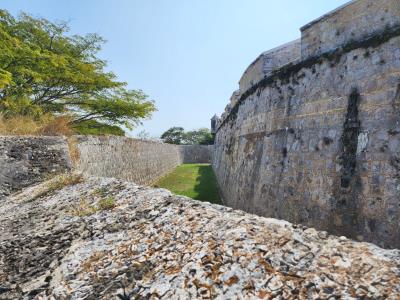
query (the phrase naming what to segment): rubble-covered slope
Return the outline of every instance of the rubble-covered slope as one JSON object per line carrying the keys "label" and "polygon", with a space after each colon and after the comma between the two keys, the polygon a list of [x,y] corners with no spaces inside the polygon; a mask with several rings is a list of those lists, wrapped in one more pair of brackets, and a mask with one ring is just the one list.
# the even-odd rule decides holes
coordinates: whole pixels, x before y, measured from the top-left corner
{"label": "rubble-covered slope", "polygon": [[397,299],[400,294],[400,254],[398,250],[384,250],[371,244],[354,242],[343,237],[329,236],[325,233],[273,219],[259,217],[221,206],[198,202],[184,197],[175,196],[166,190],[143,187],[114,179],[98,178],[88,178],[82,182],[66,186],[58,190],[51,188],[46,190],[46,183],[26,190],[22,193],[2,200],[0,211],[0,299],[212,299],[360,299],[364,297],[375,299]]}

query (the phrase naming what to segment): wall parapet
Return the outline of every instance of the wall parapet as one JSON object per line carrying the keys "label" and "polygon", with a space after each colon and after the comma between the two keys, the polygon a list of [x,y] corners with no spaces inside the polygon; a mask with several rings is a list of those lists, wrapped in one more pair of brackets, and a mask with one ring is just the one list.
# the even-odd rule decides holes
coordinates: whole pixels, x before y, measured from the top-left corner
{"label": "wall parapet", "polygon": [[373,34],[369,34],[358,40],[352,40],[338,48],[315,56],[311,56],[304,60],[297,61],[293,63],[289,63],[273,71],[267,76],[262,78],[256,83],[252,85],[245,91],[235,91],[237,99],[232,106],[232,100],[219,119],[216,126],[216,133],[230,118],[235,118],[238,108],[244,101],[259,90],[278,81],[288,81],[292,76],[297,74],[301,77],[305,73],[299,74],[303,69],[310,69],[314,66],[319,65],[327,61],[339,61],[342,55],[358,49],[365,49],[378,47],[382,44],[387,42],[391,39],[400,36],[400,19],[398,24],[391,27],[387,27]]}
{"label": "wall parapet", "polygon": [[[219,120],[216,127],[216,131],[229,118],[236,113],[237,105],[256,91],[259,87],[277,80],[282,80],[289,77],[288,70],[292,73],[297,72],[302,68],[309,68],[325,59],[333,59],[338,60],[341,55],[362,47],[376,47],[392,38],[400,35],[400,0],[353,0],[301,27],[301,38],[294,41],[264,52],[246,69],[239,82],[239,89],[235,91]],[[275,63],[265,69],[262,68],[272,61],[266,58],[266,54],[272,54],[272,60],[280,63]]]}
{"label": "wall parapet", "polygon": [[363,39],[367,36],[381,31],[385,28],[391,28],[399,24],[400,20],[400,2],[397,0],[358,0],[352,1],[333,11],[309,23],[301,28],[301,55],[303,60],[309,57],[316,56],[340,47],[352,41]]}
{"label": "wall parapet", "polygon": [[244,91],[248,90],[251,86],[255,85],[261,78],[265,78],[272,74],[273,71],[278,69],[290,63],[300,60],[301,52],[301,39],[296,40],[288,43],[267,51],[263,53],[246,69],[239,82],[239,90]]}

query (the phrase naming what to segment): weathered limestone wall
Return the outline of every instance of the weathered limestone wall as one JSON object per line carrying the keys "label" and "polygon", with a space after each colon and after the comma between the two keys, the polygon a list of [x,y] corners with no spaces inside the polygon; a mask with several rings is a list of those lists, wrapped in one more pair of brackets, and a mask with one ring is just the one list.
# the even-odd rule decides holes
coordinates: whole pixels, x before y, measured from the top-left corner
{"label": "weathered limestone wall", "polygon": [[68,146],[66,142],[65,138],[53,137],[14,137],[2,136],[0,139],[0,198],[22,189],[27,186],[41,181],[48,176],[63,172],[70,170],[71,166],[68,150]]}
{"label": "weathered limestone wall", "polygon": [[[398,1],[384,0],[376,1],[360,0],[354,2],[303,29],[302,46],[304,56],[301,61],[286,65],[271,72],[270,76],[259,78],[258,82],[248,89],[237,92],[237,104],[229,108],[218,123],[213,158],[213,166],[226,204],[260,215],[279,218],[363,240],[371,241],[384,247],[400,247],[400,203],[400,29],[393,24],[400,24],[400,9]],[[368,36],[354,35],[354,40],[333,51],[338,45],[330,37],[330,31],[359,27],[362,21],[368,29]],[[321,38],[322,43],[319,49],[311,45],[312,34]],[[375,21],[382,19],[392,27],[380,28]],[[355,25],[345,16],[354,16]],[[314,56],[326,50],[332,51],[319,56]],[[367,7],[363,15],[358,14]],[[376,34],[370,33],[376,29]]]}
{"label": "weathered limestone wall", "polygon": [[182,163],[178,146],[158,142],[139,140],[128,138],[107,136],[103,137],[87,136],[79,136],[77,139],[77,148],[80,154],[77,169],[88,175],[103,177],[112,177],[134,182],[140,184],[151,184],[156,180],[169,172]]}
{"label": "weathered limestone wall", "polygon": [[179,148],[181,156],[181,159],[182,163],[210,163],[211,161],[211,157],[213,146],[211,145],[180,145]]}
{"label": "weathered limestone wall", "polygon": [[299,39],[286,44],[270,50],[263,53],[248,67],[242,76],[239,82],[239,89],[243,91],[248,89],[255,84],[262,78],[271,74],[272,71],[286,64],[300,59],[301,49],[301,40]]}
{"label": "weathered limestone wall", "polygon": [[211,148],[208,146],[195,145],[181,146],[152,141],[141,140],[129,138],[108,136],[104,137],[86,136],[77,136],[77,148],[80,154],[77,169],[88,175],[103,177],[112,177],[134,182],[138,184],[151,184],[158,179],[174,169],[177,166],[183,163],[210,163]]}
{"label": "weathered limestone wall", "polygon": [[303,60],[311,56],[315,56],[339,47],[351,41],[359,40],[369,34],[389,28],[398,25],[399,21],[400,1],[396,0],[356,0],[350,2],[339,8],[306,25],[301,28],[301,50]]}

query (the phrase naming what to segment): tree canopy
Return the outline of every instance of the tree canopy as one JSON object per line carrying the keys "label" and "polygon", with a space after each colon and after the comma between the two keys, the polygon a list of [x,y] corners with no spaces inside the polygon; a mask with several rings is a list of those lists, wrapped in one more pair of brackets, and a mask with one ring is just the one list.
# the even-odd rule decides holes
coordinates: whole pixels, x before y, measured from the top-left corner
{"label": "tree canopy", "polygon": [[209,129],[205,128],[199,128],[201,129],[186,132],[185,136],[186,138],[186,143],[188,144],[192,144],[209,145],[214,143],[214,138]]}
{"label": "tree canopy", "polygon": [[5,117],[16,115],[30,115],[36,117],[46,113],[66,115],[71,117],[70,123],[78,128],[93,125],[100,126],[123,126],[130,129],[156,110],[154,104],[141,90],[130,90],[126,88],[126,83],[118,81],[114,73],[105,71],[106,62],[97,56],[104,41],[98,34],[78,35],[68,35],[69,28],[66,23],[53,23],[45,19],[33,17],[27,14],[22,14],[17,19],[4,10],[0,10],[0,113]]}
{"label": "tree canopy", "polygon": [[185,143],[185,133],[184,128],[180,127],[172,127],[166,131],[161,135],[161,139],[166,143],[175,144],[181,144]]}
{"label": "tree canopy", "polygon": [[184,128],[180,127],[172,127],[164,132],[161,136],[161,138],[164,142],[174,144],[192,144],[209,145],[214,143],[214,138],[209,129],[205,128],[201,128],[196,130],[185,132]]}

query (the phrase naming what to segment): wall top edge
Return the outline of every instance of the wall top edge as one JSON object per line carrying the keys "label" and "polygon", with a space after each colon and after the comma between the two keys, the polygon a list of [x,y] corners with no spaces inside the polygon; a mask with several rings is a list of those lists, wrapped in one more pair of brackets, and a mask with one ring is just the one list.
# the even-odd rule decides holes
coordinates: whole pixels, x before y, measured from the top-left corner
{"label": "wall top edge", "polygon": [[311,27],[313,25],[336,14],[343,9],[360,0],[352,0],[348,2],[329,12],[306,24],[300,28],[301,33],[302,32],[307,29]]}
{"label": "wall top edge", "polygon": [[293,40],[289,42],[283,44],[279,46],[273,48],[262,53],[259,57],[262,56],[264,56],[283,49],[289,46],[294,45],[301,42],[301,38],[299,38],[294,40]]}
{"label": "wall top edge", "polygon": [[0,135],[0,139],[56,139],[65,139],[68,137],[64,136],[46,135]]}
{"label": "wall top edge", "polygon": [[259,60],[265,56],[271,54],[275,52],[278,52],[286,47],[301,43],[301,38],[299,38],[294,40],[283,44],[266,51],[263,52],[254,60],[250,64],[245,70],[243,74],[245,74],[252,66],[256,64],[258,60]]}

